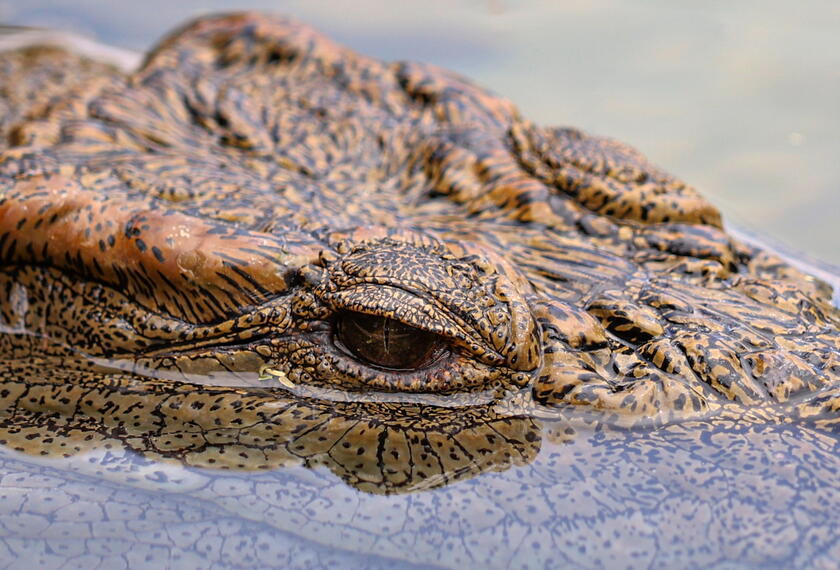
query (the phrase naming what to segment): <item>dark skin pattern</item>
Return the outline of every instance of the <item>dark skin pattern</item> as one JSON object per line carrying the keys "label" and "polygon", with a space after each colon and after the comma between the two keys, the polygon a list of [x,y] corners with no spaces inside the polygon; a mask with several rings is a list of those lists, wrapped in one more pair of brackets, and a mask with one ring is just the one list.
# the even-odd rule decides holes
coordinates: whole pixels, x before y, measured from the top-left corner
{"label": "dark skin pattern", "polygon": [[[57,478],[71,491],[62,506],[102,501],[103,491],[84,491],[85,480],[107,481],[115,505],[132,505],[129,489],[157,489],[179,505],[171,524],[203,520],[208,534],[225,535],[220,515],[241,525],[237,555],[203,550],[199,539],[159,540],[155,558],[247,566],[303,559],[346,565],[365,553],[421,563],[502,565],[517,548],[538,566],[615,564],[635,548],[628,566],[740,562],[809,565],[832,559],[836,469],[840,366],[840,319],[827,286],[723,232],[719,213],[691,187],[657,168],[628,146],[567,128],[542,128],[522,118],[513,105],[440,68],[414,63],[382,63],[341,48],[303,25],[276,18],[244,14],[202,19],[171,35],[129,76],[53,49],[4,54],[2,73],[19,87],[4,91],[6,148],[0,159],[0,369],[6,494],[15,498],[36,477]],[[4,544],[12,557],[18,540],[38,535],[39,508],[24,500]],[[416,521],[411,547],[396,539],[387,517],[351,519],[346,513],[380,513],[387,503]],[[334,497],[326,527],[293,500],[293,487],[308,495]],[[33,474],[24,457],[65,457],[65,472]],[[448,504],[500,513],[486,528]],[[343,529],[337,553],[322,549],[331,528]],[[272,504],[265,488],[283,487],[288,495]],[[497,487],[492,508],[477,488]],[[288,533],[307,540],[283,549]],[[235,495],[215,495],[220,485],[239,489]],[[282,480],[301,466],[313,474]],[[674,543],[696,534],[694,547]],[[452,532],[461,542],[443,549]],[[401,502],[377,503],[397,493]],[[77,528],[61,540],[79,540]]]}

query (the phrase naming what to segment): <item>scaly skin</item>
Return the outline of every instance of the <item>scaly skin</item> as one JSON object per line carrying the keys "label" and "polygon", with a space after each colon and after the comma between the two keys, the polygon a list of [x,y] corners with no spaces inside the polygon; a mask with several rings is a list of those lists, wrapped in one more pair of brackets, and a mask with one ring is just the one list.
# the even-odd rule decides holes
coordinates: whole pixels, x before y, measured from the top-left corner
{"label": "scaly skin", "polygon": [[[0,124],[9,146],[0,157],[0,397],[5,404],[0,439],[8,448],[34,456],[79,458],[87,454],[136,452],[189,480],[196,467],[240,471],[322,466],[372,496],[428,490],[492,471],[537,472],[567,463],[562,444],[583,453],[594,480],[608,480],[611,447],[624,466],[638,440],[678,458],[684,445],[714,452],[745,439],[750,443],[737,459],[762,461],[772,475],[792,457],[825,485],[834,471],[840,386],[840,319],[825,285],[724,233],[719,213],[691,187],[655,167],[629,146],[569,129],[542,128],[523,119],[513,105],[443,70],[415,63],[383,63],[352,53],[297,23],[249,14],[200,19],[159,44],[138,72],[126,77],[104,67],[82,82],[61,74],[57,88],[31,101],[6,95],[10,118]],[[355,312],[392,319],[440,338],[435,360],[398,372],[366,362],[341,342],[340,320]],[[670,526],[668,500],[648,512],[642,500],[616,488],[599,496],[605,513],[640,512],[652,528]],[[556,526],[600,529],[555,488],[532,481],[551,513]],[[709,526],[725,521],[751,493],[732,485],[729,508],[709,507]],[[817,507],[803,494],[789,504],[831,527],[831,500]],[[48,56],[15,73],[35,85],[54,64]],[[784,545],[807,539],[800,523],[786,520]],[[465,545],[464,561],[502,566],[489,549],[480,556]],[[500,521],[490,543],[516,547]],[[710,461],[695,458],[687,469],[702,479]],[[564,529],[543,527],[557,552]],[[780,490],[796,484],[785,474],[769,484]],[[64,54],[64,68],[94,65]],[[760,446],[780,445],[786,457],[768,456]],[[362,540],[347,547],[358,552],[380,552]],[[709,562],[754,559],[725,553]],[[428,552],[410,560],[443,564]],[[585,496],[586,477],[568,487]],[[828,549],[831,539],[819,539],[810,552]],[[772,512],[756,506],[756,525]],[[456,498],[458,485],[435,492]],[[684,553],[659,562],[700,558]],[[629,490],[632,475],[618,474]],[[824,459],[808,461],[815,448]]]}
{"label": "scaly skin", "polygon": [[119,73],[110,66],[90,60],[55,47],[41,46],[33,46],[16,51],[3,53],[0,59],[0,133],[4,134],[0,142],[0,149],[4,149],[10,144],[18,142],[14,126],[32,114],[37,114],[55,98],[67,96],[68,92],[78,89],[90,89],[92,85],[108,81],[112,76],[116,77]]}

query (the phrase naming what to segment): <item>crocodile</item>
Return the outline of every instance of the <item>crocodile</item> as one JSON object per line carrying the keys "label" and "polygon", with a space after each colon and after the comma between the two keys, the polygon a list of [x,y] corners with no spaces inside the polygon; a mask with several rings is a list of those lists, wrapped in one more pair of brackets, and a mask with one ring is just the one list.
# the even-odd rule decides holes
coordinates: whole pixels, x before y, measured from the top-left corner
{"label": "crocodile", "polygon": [[[297,473],[279,487],[304,488],[323,468],[345,483],[319,487],[369,513],[433,504],[428,527],[443,537],[453,523],[465,537],[449,559],[437,547],[371,545],[394,530],[353,522],[340,507],[323,511],[352,531],[348,557],[368,553],[448,566],[470,562],[503,567],[517,547],[510,520],[530,522],[535,538],[525,559],[553,564],[610,564],[597,556],[634,550],[633,516],[664,536],[680,536],[676,518],[692,529],[740,516],[779,523],[727,550],[708,546],[728,539],[706,530],[697,548],[683,551],[639,542],[635,566],[741,562],[807,565],[830,559],[837,547],[835,486],[840,388],[840,317],[829,286],[764,250],[728,235],[718,210],[687,184],[653,165],[631,146],[570,128],[544,128],[522,117],[513,104],[444,69],[412,62],[387,63],[364,57],[289,19],[246,13],[201,18],[166,37],[130,74],[54,48],[29,49],[0,55],[4,88],[0,176],[0,434],[8,472],[53,468],[48,457],[64,460],[63,485],[80,485],[78,477],[108,482],[122,469],[122,486],[184,491],[183,513],[220,483],[247,490],[234,496],[260,503],[265,474]],[[724,506],[695,521],[699,502],[672,495],[684,508],[669,519],[674,503],[633,493],[645,468],[695,491],[709,486],[710,464],[727,452],[733,465],[763,464],[768,494],[801,488],[785,509],[808,514],[789,520],[754,497],[758,489],[747,475],[725,478]],[[247,535],[281,531],[324,545],[323,526],[303,532],[291,498],[277,500],[260,518],[213,495],[212,506],[270,526]],[[443,521],[437,497],[506,513],[481,536],[478,515]],[[592,552],[572,538],[571,526],[613,532]],[[514,498],[491,505],[474,490],[485,481]],[[819,494],[809,494],[791,471],[808,469]],[[322,565],[332,556],[313,546]]]}

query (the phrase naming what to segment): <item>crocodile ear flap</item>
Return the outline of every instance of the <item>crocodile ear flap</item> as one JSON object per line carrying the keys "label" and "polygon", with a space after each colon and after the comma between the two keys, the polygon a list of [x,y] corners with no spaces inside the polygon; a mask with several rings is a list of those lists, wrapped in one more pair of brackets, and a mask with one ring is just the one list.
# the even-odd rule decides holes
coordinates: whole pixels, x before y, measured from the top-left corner
{"label": "crocodile ear flap", "polygon": [[670,222],[681,222],[721,227],[721,219],[719,211],[698,194],[695,189],[653,165],[636,149],[612,139],[592,136],[572,128],[539,128],[528,121],[512,125],[511,134],[514,150],[523,166],[544,183],[596,213],[620,219],[649,223]]}

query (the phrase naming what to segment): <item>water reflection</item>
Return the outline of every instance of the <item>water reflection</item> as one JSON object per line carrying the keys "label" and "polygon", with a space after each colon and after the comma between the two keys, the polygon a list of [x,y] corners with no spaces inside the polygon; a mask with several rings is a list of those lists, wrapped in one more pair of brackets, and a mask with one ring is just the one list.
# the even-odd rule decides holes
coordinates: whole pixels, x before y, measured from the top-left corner
{"label": "water reflection", "polygon": [[511,416],[487,406],[451,409],[342,404],[251,391],[247,394],[226,388],[156,386],[122,377],[102,378],[88,386],[69,386],[55,369],[44,384],[4,382],[0,461],[4,560],[21,556],[44,564],[98,562],[110,566],[199,568],[218,563],[223,567],[333,565],[340,567],[505,567],[702,566],[731,563],[786,567],[828,564],[835,559],[840,447],[834,420],[795,423],[750,417],[749,413],[640,430],[607,429],[560,413],[549,419],[537,411]]}
{"label": "water reflection", "polygon": [[154,461],[173,462],[191,467],[249,471],[267,470],[301,465],[309,468],[326,467],[354,488],[367,492],[384,494],[413,492],[442,486],[489,471],[498,471],[530,462],[538,454],[541,436],[537,423],[526,415],[510,415],[500,403],[466,407],[446,407],[390,401],[385,403],[323,400],[295,396],[284,390],[220,388],[163,382],[128,376],[103,376],[87,379],[82,390],[71,375],[66,383],[56,384],[57,368],[48,383],[4,383],[2,407],[16,413],[7,418],[2,441],[7,447],[36,456],[59,457],[121,449]]}

